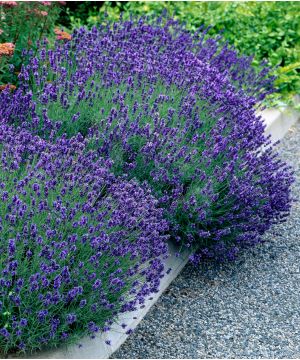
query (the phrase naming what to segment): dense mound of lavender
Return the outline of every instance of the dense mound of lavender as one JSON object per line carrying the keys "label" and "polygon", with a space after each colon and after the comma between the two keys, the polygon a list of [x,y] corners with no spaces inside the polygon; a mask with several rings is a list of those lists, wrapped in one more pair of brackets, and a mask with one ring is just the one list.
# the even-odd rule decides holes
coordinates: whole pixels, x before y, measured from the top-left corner
{"label": "dense mound of lavender", "polygon": [[240,246],[253,244],[259,241],[261,235],[272,223],[282,219],[288,214],[290,204],[289,187],[292,180],[290,171],[271,149],[265,150],[270,144],[264,133],[264,127],[261,120],[254,112],[260,101],[272,90],[272,79],[264,67],[258,75],[251,67],[251,59],[238,56],[234,50],[221,43],[221,39],[205,39],[205,32],[191,35],[172,20],[158,20],[157,24],[150,26],[141,19],[137,23],[130,21],[121,22],[112,26],[101,26],[90,31],[82,29],[74,33],[72,41],[59,45],[52,51],[42,47],[38,57],[31,56],[29,65],[23,69],[20,75],[21,87],[7,100],[8,91],[1,98],[9,105],[2,113],[3,119],[51,139],[64,133],[71,136],[79,132],[92,138],[93,145],[100,155],[112,159],[114,163],[113,169],[117,175],[127,174],[132,178],[149,182],[164,208],[166,217],[172,225],[173,238],[183,242],[188,246],[195,245],[195,249],[203,255],[233,258]]}
{"label": "dense mound of lavender", "polygon": [[[2,280],[6,304],[14,301],[22,316],[28,312],[33,319],[40,315],[38,311],[47,311],[39,323],[46,328],[44,337],[28,328],[27,338],[34,336],[34,342],[51,344],[90,330],[91,317],[99,310],[99,319],[93,329],[111,322],[119,311],[125,311],[144,301],[144,297],[157,289],[163,270],[160,259],[166,254],[166,229],[173,240],[193,249],[192,261],[198,262],[204,257],[213,257],[219,260],[234,259],[240,248],[254,245],[259,242],[262,234],[274,223],[283,221],[290,211],[290,186],[293,180],[291,169],[282,161],[264,134],[264,125],[256,113],[262,99],[273,90],[269,69],[263,67],[258,74],[251,68],[251,58],[240,56],[218,38],[207,38],[205,30],[192,35],[173,20],[161,18],[151,25],[144,19],[102,25],[89,31],[82,29],[74,32],[71,40],[57,43],[54,49],[48,49],[46,43],[41,44],[38,54],[28,53],[28,64],[22,67],[18,89],[12,92],[8,88],[0,93],[0,131],[3,181],[1,193],[4,228]],[[11,317],[11,322],[3,324],[1,346],[6,350],[23,346],[20,319]],[[37,304],[33,310],[21,305],[33,283],[37,283],[30,301]],[[69,291],[80,286],[78,278],[88,287],[69,301]],[[20,262],[30,268],[27,279],[18,274]],[[58,323],[56,311],[70,305],[73,311],[68,314],[62,312]],[[80,306],[81,300],[87,300],[87,295],[91,300],[87,314]],[[52,267],[52,260],[55,264],[49,279],[40,266]],[[10,289],[16,286],[18,290],[13,296]],[[66,285],[63,274],[68,272]],[[16,283],[20,276],[22,285]],[[49,302],[51,309],[45,307]]]}

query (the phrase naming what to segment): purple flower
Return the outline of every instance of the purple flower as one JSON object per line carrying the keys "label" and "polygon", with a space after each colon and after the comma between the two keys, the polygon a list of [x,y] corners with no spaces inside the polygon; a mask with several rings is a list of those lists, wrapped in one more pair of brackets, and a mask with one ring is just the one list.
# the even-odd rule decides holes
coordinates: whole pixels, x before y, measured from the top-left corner
{"label": "purple flower", "polygon": [[68,314],[66,318],[66,321],[68,325],[70,325],[74,323],[74,321],[75,323],[77,318],[76,314]]}
{"label": "purple flower", "polygon": [[10,256],[11,256],[15,253],[16,249],[15,239],[10,239],[9,242],[9,249],[8,251]]}
{"label": "purple flower", "polygon": [[66,332],[63,332],[61,335],[61,339],[66,340],[69,336],[70,335]]}
{"label": "purple flower", "polygon": [[101,286],[102,282],[100,279],[98,279],[94,282],[93,287],[94,291],[95,290],[99,288]]}
{"label": "purple flower", "polygon": [[40,323],[44,322],[48,314],[48,310],[46,309],[42,310],[40,310],[37,314],[37,315],[39,322],[42,322]]}
{"label": "purple flower", "polygon": [[28,323],[27,319],[23,318],[22,318],[19,323],[21,327],[26,327]]}
{"label": "purple flower", "polygon": [[79,308],[83,308],[87,303],[86,299],[82,299],[80,302],[79,306],[81,307]]}
{"label": "purple flower", "polygon": [[6,338],[9,338],[10,336],[10,334],[6,328],[2,328],[1,330],[0,328],[0,335]]}
{"label": "purple flower", "polygon": [[32,185],[32,187],[33,191],[37,192],[41,189],[40,188],[39,184],[35,183]]}
{"label": "purple flower", "polygon": [[92,321],[88,323],[88,331],[92,333],[98,332],[99,331],[99,327],[97,326],[96,325],[93,321]]}
{"label": "purple flower", "polygon": [[24,342],[20,342],[18,345],[18,348],[21,350],[25,350],[26,348],[26,346]]}

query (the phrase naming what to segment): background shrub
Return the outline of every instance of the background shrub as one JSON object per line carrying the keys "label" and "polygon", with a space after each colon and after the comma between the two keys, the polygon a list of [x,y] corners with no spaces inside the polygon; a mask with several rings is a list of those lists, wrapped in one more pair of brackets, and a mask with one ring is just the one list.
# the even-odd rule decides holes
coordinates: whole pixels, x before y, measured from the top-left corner
{"label": "background shrub", "polygon": [[[104,4],[104,1],[68,1],[62,12],[60,14],[58,19],[58,23],[67,28],[72,29],[72,27],[76,26],[75,24],[82,26],[87,24],[87,21],[90,17],[95,15]],[[117,5],[116,2],[111,2],[111,6]]]}

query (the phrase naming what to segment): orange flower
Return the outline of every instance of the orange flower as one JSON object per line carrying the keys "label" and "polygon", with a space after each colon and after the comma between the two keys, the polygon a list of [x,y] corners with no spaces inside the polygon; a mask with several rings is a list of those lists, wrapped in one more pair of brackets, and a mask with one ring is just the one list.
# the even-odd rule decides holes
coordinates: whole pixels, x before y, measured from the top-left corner
{"label": "orange flower", "polygon": [[12,43],[3,43],[1,44],[0,45],[0,56],[5,55],[9,56],[13,55],[15,47],[16,46]]}
{"label": "orange flower", "polygon": [[68,41],[72,39],[71,35],[66,32],[61,30],[57,28],[56,29],[55,27],[54,32],[57,36],[57,40],[68,40]]}
{"label": "orange flower", "polygon": [[16,89],[16,86],[15,85],[7,84],[3,84],[5,85],[0,85],[0,91],[2,91],[6,89],[7,87],[12,91]]}

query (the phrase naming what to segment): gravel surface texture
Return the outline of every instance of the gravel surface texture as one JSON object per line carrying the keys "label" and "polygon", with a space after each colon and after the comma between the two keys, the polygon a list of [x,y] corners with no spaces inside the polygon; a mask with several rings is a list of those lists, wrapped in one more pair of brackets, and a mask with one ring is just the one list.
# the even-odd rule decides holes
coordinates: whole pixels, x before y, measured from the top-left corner
{"label": "gravel surface texture", "polygon": [[[236,262],[219,265],[210,264],[198,269],[188,264],[152,308],[134,332],[113,356],[113,358],[300,358],[300,203],[295,202],[291,215],[287,222],[278,226],[265,236],[265,243],[240,255]],[[293,165],[297,179],[293,189],[294,196],[298,198],[300,191],[300,122],[289,131],[281,143],[280,150],[283,159]]]}

